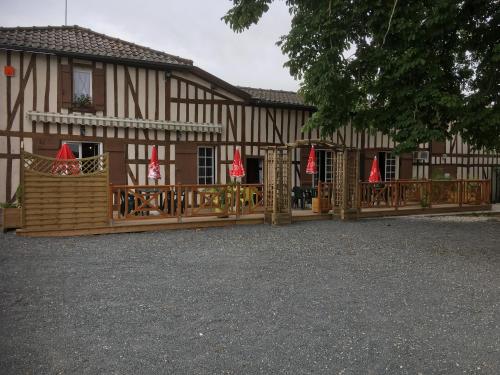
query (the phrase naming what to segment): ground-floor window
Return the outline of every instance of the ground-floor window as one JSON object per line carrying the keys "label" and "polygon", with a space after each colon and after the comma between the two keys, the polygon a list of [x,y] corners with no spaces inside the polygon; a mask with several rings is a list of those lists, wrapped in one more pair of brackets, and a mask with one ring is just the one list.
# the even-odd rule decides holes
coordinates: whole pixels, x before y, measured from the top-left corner
{"label": "ground-floor window", "polygon": [[313,176],[313,186],[317,185],[319,181],[324,182],[332,182],[334,177],[333,174],[333,152],[326,150],[316,150],[316,154],[318,173]]}
{"label": "ground-floor window", "polygon": [[82,142],[64,141],[70,148],[76,158],[84,158],[93,157],[102,154],[102,143],[88,142]]}
{"label": "ground-floor window", "polygon": [[392,181],[397,179],[397,161],[396,156],[389,152],[379,152],[378,155],[379,166],[381,174],[381,179],[384,181]]}
{"label": "ground-floor window", "polygon": [[198,182],[200,184],[214,184],[215,178],[215,153],[213,147],[198,147]]}

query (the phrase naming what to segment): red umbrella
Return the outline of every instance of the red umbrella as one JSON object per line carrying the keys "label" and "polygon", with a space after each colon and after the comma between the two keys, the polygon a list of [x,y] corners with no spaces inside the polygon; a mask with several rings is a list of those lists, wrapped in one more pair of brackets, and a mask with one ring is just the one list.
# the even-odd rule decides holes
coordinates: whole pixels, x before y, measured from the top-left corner
{"label": "red umbrella", "polygon": [[161,177],[158,159],[157,150],[156,146],[153,146],[152,151],[151,158],[148,167],[148,178],[152,179],[159,180]]}
{"label": "red umbrella", "polygon": [[60,148],[56,155],[56,159],[53,163],[51,173],[61,175],[76,175],[80,173],[80,162],[76,159],[69,146],[65,143]]}
{"label": "red umbrella", "polygon": [[238,149],[236,149],[234,154],[234,158],[232,166],[232,168],[230,171],[230,176],[233,177],[241,177],[245,176],[245,172],[240,155],[240,153]]}
{"label": "red umbrella", "polygon": [[370,173],[369,180],[370,183],[380,182],[381,180],[381,176],[378,161],[376,155],[373,160]]}
{"label": "red umbrella", "polygon": [[309,174],[315,174],[318,172],[317,169],[316,156],[314,146],[314,144],[311,148],[309,155],[306,169],[306,173]]}

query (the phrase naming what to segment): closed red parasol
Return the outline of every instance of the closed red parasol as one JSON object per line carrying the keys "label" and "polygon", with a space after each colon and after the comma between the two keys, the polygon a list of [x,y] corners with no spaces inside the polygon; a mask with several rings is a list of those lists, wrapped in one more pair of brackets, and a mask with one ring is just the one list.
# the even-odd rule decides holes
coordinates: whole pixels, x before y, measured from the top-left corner
{"label": "closed red parasol", "polygon": [[57,153],[56,158],[53,163],[51,173],[61,175],[76,175],[80,173],[80,163],[75,157],[69,146],[65,142],[61,147]]}
{"label": "closed red parasol", "polygon": [[314,145],[311,148],[308,158],[307,166],[306,169],[306,173],[309,174],[315,174],[317,173],[317,169],[316,156]]}
{"label": "closed red parasol", "polygon": [[378,162],[377,157],[375,156],[372,163],[369,179],[369,182],[373,183],[380,182],[381,182],[381,175]]}
{"label": "closed red parasol", "polygon": [[156,180],[159,180],[161,177],[158,159],[157,150],[156,146],[153,146],[151,156],[148,167],[148,178]]}
{"label": "closed red parasol", "polygon": [[238,149],[236,149],[234,155],[234,159],[232,164],[232,168],[230,171],[230,176],[233,177],[241,177],[245,176],[245,172],[240,155],[240,153]]}

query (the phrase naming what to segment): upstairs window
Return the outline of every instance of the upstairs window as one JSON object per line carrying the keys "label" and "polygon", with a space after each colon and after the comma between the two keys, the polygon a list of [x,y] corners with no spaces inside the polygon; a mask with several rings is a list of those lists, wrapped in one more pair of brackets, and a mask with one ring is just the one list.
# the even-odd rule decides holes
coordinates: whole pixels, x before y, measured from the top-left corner
{"label": "upstairs window", "polygon": [[77,106],[82,107],[87,106],[91,104],[92,96],[92,70],[89,68],[78,67],[74,67],[73,72],[73,101]]}

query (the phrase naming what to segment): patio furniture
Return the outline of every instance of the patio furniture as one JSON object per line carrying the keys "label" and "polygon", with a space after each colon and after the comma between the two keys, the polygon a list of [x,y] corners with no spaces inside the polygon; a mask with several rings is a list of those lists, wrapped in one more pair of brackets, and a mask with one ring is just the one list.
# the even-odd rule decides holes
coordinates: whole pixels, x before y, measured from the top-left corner
{"label": "patio furniture", "polygon": [[292,190],[292,204],[293,208],[297,208],[304,209],[305,207],[305,197],[304,192],[302,188],[298,186],[294,186]]}

